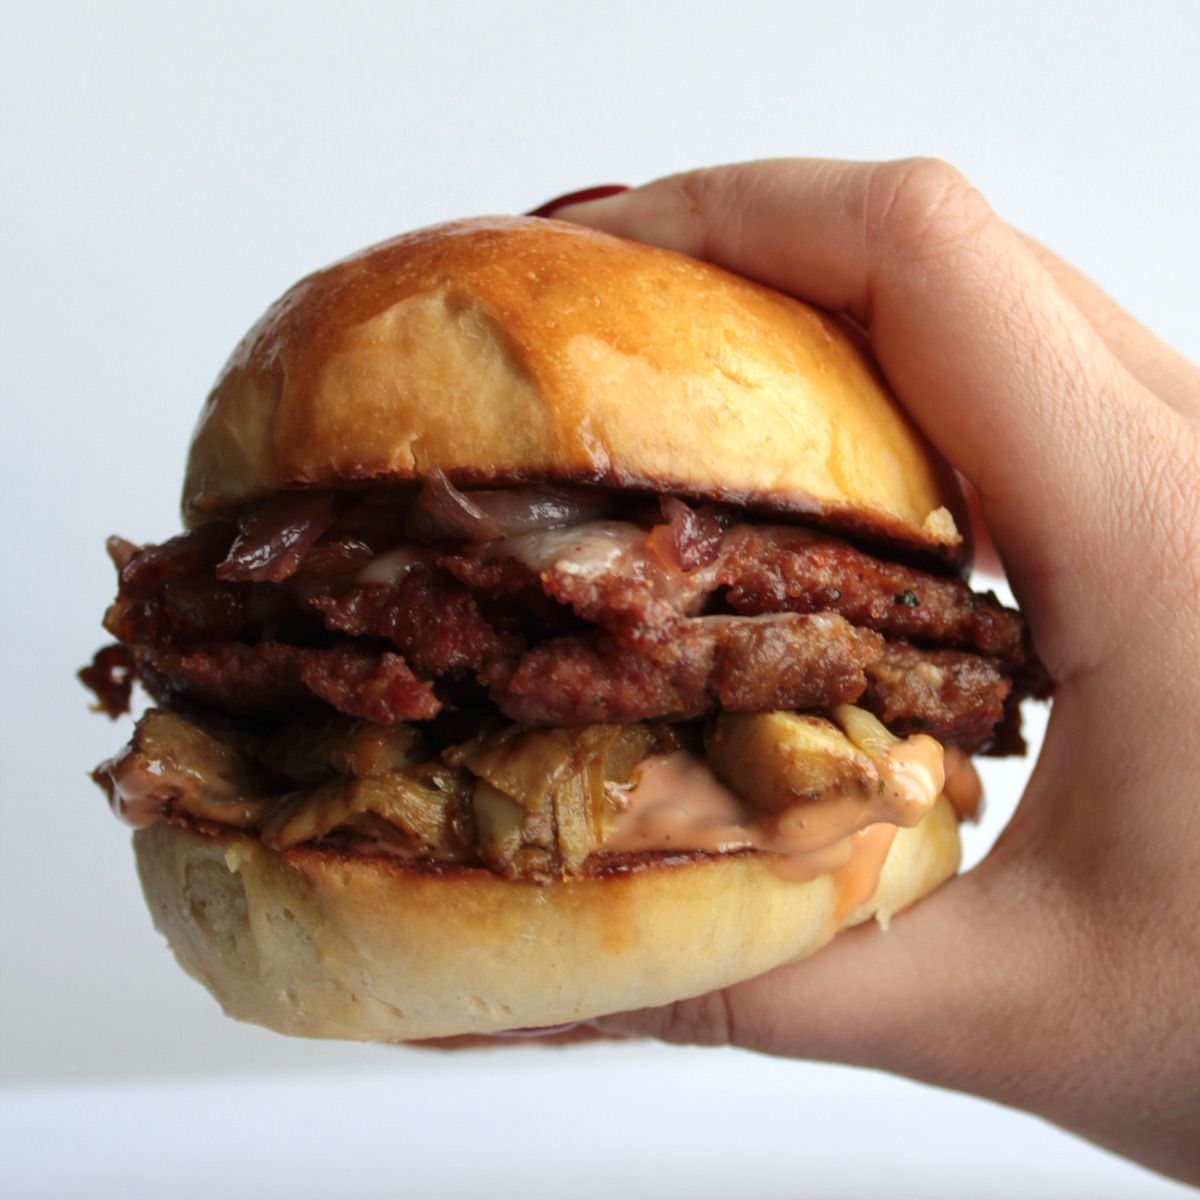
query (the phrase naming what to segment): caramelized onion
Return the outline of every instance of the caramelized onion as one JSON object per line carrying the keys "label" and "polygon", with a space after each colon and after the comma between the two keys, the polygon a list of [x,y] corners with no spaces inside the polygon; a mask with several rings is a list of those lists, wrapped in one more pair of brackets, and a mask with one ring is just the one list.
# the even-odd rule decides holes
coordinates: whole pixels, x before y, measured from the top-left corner
{"label": "caramelized onion", "polygon": [[561,528],[594,519],[603,513],[605,506],[602,498],[577,489],[542,485],[508,489],[463,491],[454,486],[440,469],[434,469],[427,478],[410,514],[408,530],[410,536],[420,541],[490,541],[535,530]]}
{"label": "caramelized onion", "polygon": [[695,509],[674,496],[664,496],[659,499],[662,516],[646,536],[646,549],[666,570],[683,571],[694,571],[702,566],[712,566],[720,556],[722,539],[728,522],[720,510],[709,504],[700,509]]}
{"label": "caramelized onion", "polygon": [[[226,553],[234,536],[234,526],[224,522],[212,522],[186,533],[178,535],[160,544],[135,548],[132,554],[119,569],[122,583],[149,589],[195,572],[211,570]],[[118,552],[124,558],[124,549],[119,547]]]}
{"label": "caramelized onion", "polygon": [[602,497],[579,489],[543,485],[539,486],[471,493],[471,498],[482,511],[502,525],[505,535],[537,530],[562,528],[597,519],[603,515],[607,507]]}
{"label": "caramelized onion", "polygon": [[332,500],[328,495],[313,493],[295,493],[275,497],[261,506],[246,520],[224,559],[216,569],[217,578],[228,581],[281,582],[297,573],[306,552],[332,523]]}
{"label": "caramelized onion", "polygon": [[663,521],[654,525],[647,537],[647,548],[665,567],[687,571],[710,565],[719,557],[722,538],[727,523],[715,507],[707,506],[697,510],[674,496],[661,496],[660,504]]}

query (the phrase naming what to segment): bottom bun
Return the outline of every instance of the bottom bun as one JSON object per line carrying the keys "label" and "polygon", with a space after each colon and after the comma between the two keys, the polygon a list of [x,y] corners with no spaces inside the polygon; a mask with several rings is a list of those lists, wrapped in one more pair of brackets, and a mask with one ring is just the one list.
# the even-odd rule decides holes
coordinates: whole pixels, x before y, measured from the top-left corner
{"label": "bottom bun", "polygon": [[157,927],[166,936],[183,968],[207,986],[229,1015],[293,1035],[364,1040],[399,1041],[559,1024],[700,995],[815,952],[844,927],[875,917],[884,920],[928,893],[955,872],[959,859],[958,821],[944,797],[916,828],[899,830],[873,897],[840,921],[835,883],[828,874],[801,883],[781,878],[761,855],[743,854],[646,862],[629,869],[546,886],[508,882],[479,869],[420,871],[395,860],[304,848],[275,854],[254,838],[228,831],[213,835],[163,821],[134,835],[139,874]]}

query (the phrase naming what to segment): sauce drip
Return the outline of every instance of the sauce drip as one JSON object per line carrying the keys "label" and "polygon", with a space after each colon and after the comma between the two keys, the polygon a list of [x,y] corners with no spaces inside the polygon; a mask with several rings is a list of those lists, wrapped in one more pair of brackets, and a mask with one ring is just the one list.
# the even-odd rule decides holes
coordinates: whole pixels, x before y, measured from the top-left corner
{"label": "sauce drip", "polygon": [[957,747],[945,747],[945,774],[944,794],[954,808],[960,820],[974,820],[979,817],[982,806],[982,786],[977,772],[968,755]]}

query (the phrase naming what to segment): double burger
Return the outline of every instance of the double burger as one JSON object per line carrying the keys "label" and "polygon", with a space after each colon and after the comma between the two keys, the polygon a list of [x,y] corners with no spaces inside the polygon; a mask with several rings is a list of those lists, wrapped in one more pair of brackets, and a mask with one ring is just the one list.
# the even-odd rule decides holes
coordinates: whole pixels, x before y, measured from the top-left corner
{"label": "double burger", "polygon": [[816,951],[842,928],[903,909],[948,879],[959,863],[958,824],[979,802],[970,755],[1020,752],[1019,701],[1045,689],[1021,616],[966,586],[965,506],[954,476],[898,409],[852,328],[791,298],[685,257],[547,219],[462,220],[403,236],[308,276],[274,304],[235,350],[204,406],[190,449],[183,491],[184,533],[156,546],[109,539],[119,590],[103,621],[113,640],[81,674],[110,716],[127,712],[135,683],[151,697],[125,748],[93,773],[133,836],[146,901],[182,965],[234,1015],[291,1034],[394,1041],[547,1026],[703,994]]}

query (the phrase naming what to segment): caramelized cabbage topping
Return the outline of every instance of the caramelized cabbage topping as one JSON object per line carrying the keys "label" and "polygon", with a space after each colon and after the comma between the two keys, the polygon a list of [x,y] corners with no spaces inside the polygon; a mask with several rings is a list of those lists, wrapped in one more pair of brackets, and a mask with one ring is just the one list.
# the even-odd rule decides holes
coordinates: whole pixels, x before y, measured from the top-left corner
{"label": "caramelized cabbage topping", "polygon": [[[96,773],[120,814],[137,826],[172,815],[259,832],[265,845],[282,852],[310,844],[401,856],[434,864],[455,863],[484,866],[507,878],[542,882],[578,874],[591,854],[604,847],[627,803],[627,789],[648,757],[680,749],[678,728],[652,722],[544,730],[508,724],[486,726],[472,738],[433,754],[422,735],[405,724],[386,727],[340,717],[287,725],[273,734],[248,733],[216,720],[151,709],[140,720],[128,747]],[[882,787],[880,764],[898,740],[869,715],[847,705],[825,717],[791,713],[717,716],[704,730],[705,755],[717,776],[743,799],[749,812],[780,817],[789,810],[835,796],[867,800]]]}
{"label": "caramelized cabbage topping", "polygon": [[653,751],[675,744],[666,726],[634,724],[589,726],[573,729],[525,729],[511,725],[445,752],[445,760],[470,772],[476,779],[473,798],[480,853],[490,867],[509,877],[542,877],[576,873],[593,850],[602,845],[620,806],[609,785],[627,784],[636,766]]}

